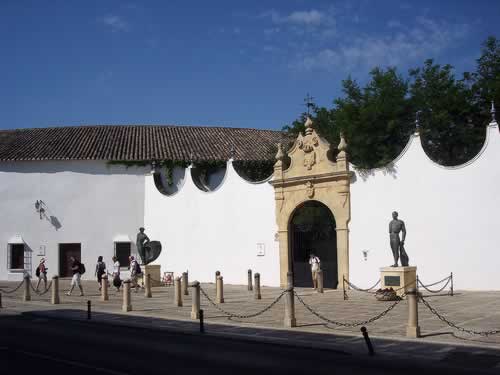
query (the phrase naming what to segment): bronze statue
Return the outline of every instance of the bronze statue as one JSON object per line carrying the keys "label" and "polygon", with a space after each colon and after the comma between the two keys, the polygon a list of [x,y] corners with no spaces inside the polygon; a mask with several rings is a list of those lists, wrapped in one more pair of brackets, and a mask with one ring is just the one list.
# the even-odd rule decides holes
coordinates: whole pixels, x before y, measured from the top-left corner
{"label": "bronze statue", "polygon": [[[403,221],[398,219],[398,214],[395,210],[392,214],[393,220],[389,224],[390,244],[392,251],[394,259],[394,263],[391,267],[398,267],[398,263],[399,257],[401,260],[401,266],[408,266],[409,258],[404,248],[404,244],[406,236],[406,230],[405,225]],[[402,237],[400,240],[399,233],[402,232]]]}
{"label": "bronze statue", "polygon": [[146,265],[157,259],[161,252],[161,243],[158,241],[151,241],[148,237],[144,232],[145,228],[141,227],[138,234],[137,233],[136,244],[137,250],[142,261],[142,264]]}

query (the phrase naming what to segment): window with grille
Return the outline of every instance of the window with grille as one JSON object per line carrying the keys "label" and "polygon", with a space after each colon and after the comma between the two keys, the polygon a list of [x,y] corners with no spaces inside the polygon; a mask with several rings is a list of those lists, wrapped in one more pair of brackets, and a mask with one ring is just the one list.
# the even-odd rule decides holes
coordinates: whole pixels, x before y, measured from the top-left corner
{"label": "window with grille", "polygon": [[120,267],[129,267],[130,262],[129,261],[129,257],[131,254],[131,243],[129,242],[115,242],[115,256],[117,257],[120,264]]}
{"label": "window with grille", "polygon": [[9,260],[9,269],[14,270],[21,270],[25,268],[25,248],[24,244],[9,244],[10,249],[9,250],[10,259]]}

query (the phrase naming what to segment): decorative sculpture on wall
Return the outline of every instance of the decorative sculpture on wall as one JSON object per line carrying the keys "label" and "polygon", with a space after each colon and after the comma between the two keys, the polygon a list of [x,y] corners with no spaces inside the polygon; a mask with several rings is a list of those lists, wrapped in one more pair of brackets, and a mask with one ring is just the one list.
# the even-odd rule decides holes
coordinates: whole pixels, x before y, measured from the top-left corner
{"label": "decorative sculpture on wall", "polygon": [[[409,265],[409,258],[404,248],[404,243],[406,236],[406,230],[405,225],[403,221],[398,219],[398,212],[394,211],[392,214],[393,220],[391,220],[389,224],[390,244],[394,259],[394,263],[391,267],[398,267],[398,263],[399,257],[401,260],[401,265],[404,267]],[[402,237],[400,240],[399,233],[402,232]]]}
{"label": "decorative sculpture on wall", "polygon": [[145,228],[141,227],[137,235],[136,242],[137,250],[141,259],[143,264],[147,265],[157,259],[161,252],[161,243],[158,241],[150,241],[148,237],[144,232]]}
{"label": "decorative sculpture on wall", "polygon": [[307,196],[311,199],[313,198],[314,194],[314,186],[312,182],[311,181],[307,181],[305,185],[306,185],[306,190]]}
{"label": "decorative sculpture on wall", "polygon": [[301,139],[298,142],[299,149],[303,150],[305,154],[304,157],[304,166],[309,170],[311,170],[313,165],[316,163],[316,153],[314,149],[319,143],[317,136],[313,135],[312,120],[308,117],[305,123],[306,130],[305,131],[305,136]]}

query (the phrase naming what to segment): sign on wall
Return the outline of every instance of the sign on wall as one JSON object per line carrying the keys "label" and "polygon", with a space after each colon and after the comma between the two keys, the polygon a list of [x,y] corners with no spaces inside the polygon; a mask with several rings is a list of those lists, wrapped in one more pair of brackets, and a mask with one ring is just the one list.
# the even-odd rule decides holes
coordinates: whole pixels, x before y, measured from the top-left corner
{"label": "sign on wall", "polygon": [[265,244],[263,243],[257,243],[257,256],[265,256]]}

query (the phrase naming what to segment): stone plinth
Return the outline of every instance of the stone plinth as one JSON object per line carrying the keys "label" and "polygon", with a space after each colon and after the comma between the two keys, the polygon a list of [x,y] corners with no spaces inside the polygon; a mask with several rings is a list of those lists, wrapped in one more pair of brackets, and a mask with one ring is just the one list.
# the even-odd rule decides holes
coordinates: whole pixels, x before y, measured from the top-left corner
{"label": "stone plinth", "polygon": [[144,276],[148,274],[150,274],[151,280],[151,286],[155,287],[157,286],[161,286],[161,265],[155,265],[150,264],[142,266]]}
{"label": "stone plinth", "polygon": [[416,288],[416,273],[417,267],[408,266],[406,267],[384,267],[380,268],[381,276],[381,289],[392,288],[398,292],[396,293],[400,296],[406,293],[408,289]]}

